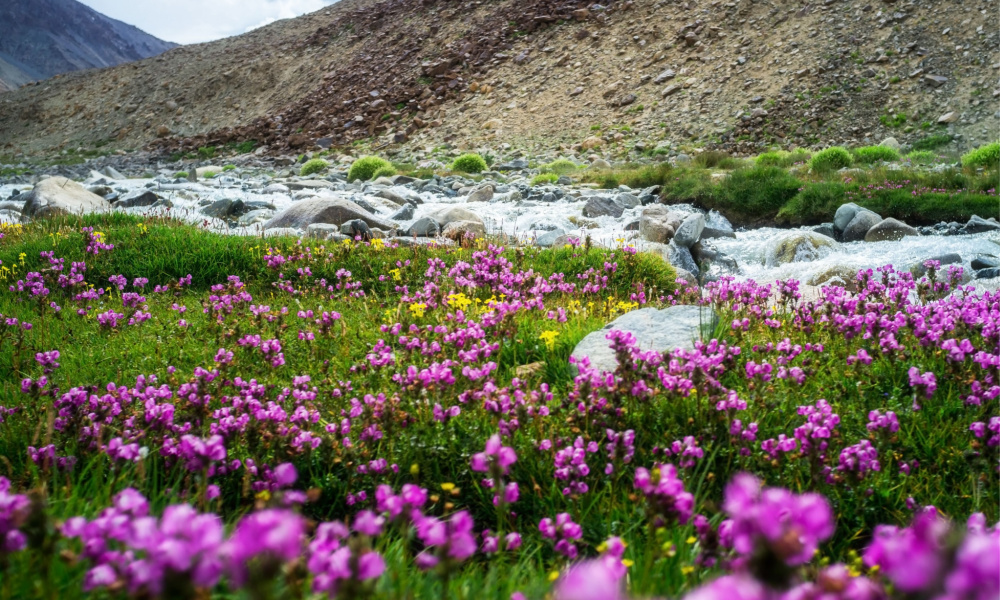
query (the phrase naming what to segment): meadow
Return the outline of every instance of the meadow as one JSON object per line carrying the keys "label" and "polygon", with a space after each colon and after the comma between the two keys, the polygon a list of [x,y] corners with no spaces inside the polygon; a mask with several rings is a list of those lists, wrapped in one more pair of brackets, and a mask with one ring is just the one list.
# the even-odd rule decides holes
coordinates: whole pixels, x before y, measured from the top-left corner
{"label": "meadow", "polygon": [[[544,250],[469,239],[454,247],[357,240],[334,244],[303,239],[225,237],[171,221],[115,214],[3,227],[0,255],[0,598],[407,598],[604,600],[626,598],[875,600],[881,598],[994,599],[1000,591],[1000,410],[1000,294],[959,288],[959,273],[932,265],[922,280],[888,266],[859,273],[857,295],[833,286],[806,302],[796,281],[761,284],[724,279],[699,290],[685,287],[662,259],[627,248],[576,246]],[[621,331],[608,333],[620,366],[611,374],[568,360],[580,339],[630,310],[696,303],[717,328],[693,350],[646,351]]]}

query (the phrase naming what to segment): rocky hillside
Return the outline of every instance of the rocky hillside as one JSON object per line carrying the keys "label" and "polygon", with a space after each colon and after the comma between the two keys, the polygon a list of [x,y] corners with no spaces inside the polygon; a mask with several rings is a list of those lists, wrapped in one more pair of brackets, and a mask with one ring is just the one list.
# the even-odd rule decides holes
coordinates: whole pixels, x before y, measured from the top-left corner
{"label": "rocky hillside", "polygon": [[177,45],[156,38],[132,26],[105,16],[74,0],[5,0],[0,6],[0,92],[16,88],[28,82],[46,79],[58,74],[85,69],[104,68],[157,55]]}
{"label": "rocky hillside", "polygon": [[874,143],[890,135],[907,144],[934,133],[952,133],[957,151],[996,137],[1000,35],[995,25],[997,0],[792,1],[740,0],[615,0],[599,5],[583,0],[344,0],[326,9],[219,42],[175,49],[159,57],[94,73],[68,76],[4,95],[0,101],[0,153],[43,151],[71,146],[150,147],[167,152],[251,139],[274,150],[300,150],[365,140],[375,149],[434,147],[443,143],[477,148],[596,149],[615,155],[690,144],[748,154],[769,146],[815,146]]}

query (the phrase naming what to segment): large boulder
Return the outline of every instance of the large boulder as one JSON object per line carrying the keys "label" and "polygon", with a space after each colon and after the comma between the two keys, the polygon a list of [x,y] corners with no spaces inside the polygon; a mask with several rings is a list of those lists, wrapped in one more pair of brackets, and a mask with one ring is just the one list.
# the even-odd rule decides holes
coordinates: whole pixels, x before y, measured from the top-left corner
{"label": "large boulder", "polygon": [[36,184],[33,190],[27,193],[22,214],[27,217],[44,218],[65,214],[78,215],[109,211],[111,207],[110,203],[102,197],[92,193],[80,184],[64,177],[51,177]]}
{"label": "large boulder", "polygon": [[834,240],[826,236],[810,231],[793,231],[779,236],[771,240],[765,248],[764,259],[765,265],[772,267],[793,262],[810,262],[826,256],[838,248],[839,244]]}
{"label": "large boulder", "polygon": [[671,212],[667,206],[660,204],[653,204],[644,208],[640,215],[638,231],[641,238],[651,242],[664,243],[668,242],[673,238],[675,231],[675,227],[680,223],[672,223]]}
{"label": "large boulder", "polygon": [[686,270],[696,275],[700,274],[700,269],[692,254],[691,250],[688,247],[676,245],[673,240],[662,250],[662,255],[672,266]]}
{"label": "large boulder", "polygon": [[663,309],[647,308],[627,313],[601,329],[591,333],[578,343],[571,356],[578,360],[589,356],[591,366],[603,372],[613,372],[618,366],[614,351],[610,349],[607,336],[612,330],[627,331],[634,335],[640,349],[667,352],[678,348],[693,349],[694,342],[709,334],[714,326],[715,316],[711,309],[696,306],[678,305]]}
{"label": "large boulder", "polygon": [[488,184],[487,185],[483,185],[476,188],[470,193],[467,199],[468,202],[487,202],[493,199],[494,193],[494,187]]}
{"label": "large boulder", "polygon": [[907,236],[919,236],[920,234],[915,228],[905,223],[892,218],[887,218],[878,223],[868,230],[864,238],[866,242],[887,241],[895,241]]}
{"label": "large boulder", "polygon": [[475,238],[482,237],[485,233],[485,228],[482,221],[452,221],[442,228],[441,234],[447,238],[457,241],[468,236]]}
{"label": "large boulder", "polygon": [[871,211],[864,209],[858,212],[843,231],[842,240],[845,242],[864,241],[869,230],[878,224],[883,220],[882,217]]}
{"label": "large boulder", "polygon": [[998,223],[994,220],[988,220],[978,216],[979,215],[973,215],[963,229],[964,233],[971,234],[1000,230],[1000,223]]}
{"label": "large boulder", "polygon": [[439,222],[433,218],[429,217],[422,217],[416,221],[406,230],[405,235],[412,237],[437,237],[441,231],[441,227]]}
{"label": "large boulder", "polygon": [[583,215],[589,218],[593,218],[601,216],[611,216],[615,218],[621,217],[624,211],[624,207],[616,202],[614,199],[606,196],[590,196],[583,210]]}
{"label": "large boulder", "polygon": [[676,230],[673,239],[673,243],[679,246],[689,248],[699,240],[705,227],[705,218],[703,214],[699,213],[692,213],[687,216]]}
{"label": "large boulder", "polygon": [[837,265],[823,271],[815,275],[808,280],[807,285],[814,286],[833,286],[845,288],[849,291],[853,292],[857,292],[857,277],[858,269],[841,265]]}
{"label": "large boulder", "polygon": [[376,227],[388,231],[397,227],[392,222],[373,215],[354,202],[341,198],[316,197],[294,203],[276,215],[264,225],[264,229],[283,228],[293,228],[305,231],[309,225],[317,223],[327,223],[338,226],[358,218],[371,227]]}
{"label": "large boulder", "polygon": [[847,203],[840,206],[837,210],[834,217],[834,228],[839,232],[843,232],[854,217],[855,217],[857,213],[864,209],[853,203]]}
{"label": "large boulder", "polygon": [[463,221],[474,222],[484,226],[483,220],[473,212],[458,206],[449,206],[428,213],[427,216],[435,220],[442,228],[446,227],[449,223]]}
{"label": "large boulder", "polygon": [[735,238],[736,234],[730,221],[717,211],[711,210],[705,217],[705,225],[701,235],[701,239],[720,238]]}

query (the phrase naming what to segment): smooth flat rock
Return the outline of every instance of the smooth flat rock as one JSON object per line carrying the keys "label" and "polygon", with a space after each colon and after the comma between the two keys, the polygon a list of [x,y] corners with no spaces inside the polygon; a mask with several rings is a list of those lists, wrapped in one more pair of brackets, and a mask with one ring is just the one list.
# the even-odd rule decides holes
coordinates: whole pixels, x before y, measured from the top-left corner
{"label": "smooth flat rock", "polygon": [[51,177],[36,184],[33,190],[18,197],[25,199],[23,211],[24,216],[35,218],[47,218],[53,216],[69,214],[78,215],[108,211],[111,207],[110,203],[102,197],[88,191],[83,185],[63,177]]}
{"label": "smooth flat rock", "polygon": [[907,236],[919,236],[920,234],[917,229],[905,223],[893,218],[886,218],[869,229],[864,238],[866,242],[887,241],[897,241]]}
{"label": "smooth flat rock", "polygon": [[845,242],[864,241],[868,231],[877,225],[883,220],[882,217],[871,211],[862,209],[854,217],[843,231],[842,239]]}
{"label": "smooth flat rock", "polygon": [[576,347],[570,357],[577,359],[589,356],[591,366],[602,372],[614,371],[618,365],[614,352],[610,348],[606,335],[613,330],[628,331],[634,335],[640,349],[667,352],[677,348],[694,349],[694,342],[709,334],[714,327],[716,317],[710,308],[686,305],[678,305],[663,309],[645,308],[627,313],[604,327],[587,335]]}
{"label": "smooth flat rock", "polygon": [[355,219],[360,219],[370,226],[386,230],[392,230],[396,226],[391,222],[373,215],[352,201],[340,198],[334,198],[316,197],[298,202],[293,204],[276,215],[264,225],[265,229],[282,228],[293,228],[304,230],[311,224],[318,223],[327,223],[339,225]]}
{"label": "smooth flat rock", "polygon": [[824,235],[810,231],[793,231],[777,237],[769,242],[765,249],[764,265],[772,267],[793,262],[810,262],[823,257],[835,250],[839,245],[836,241]]}

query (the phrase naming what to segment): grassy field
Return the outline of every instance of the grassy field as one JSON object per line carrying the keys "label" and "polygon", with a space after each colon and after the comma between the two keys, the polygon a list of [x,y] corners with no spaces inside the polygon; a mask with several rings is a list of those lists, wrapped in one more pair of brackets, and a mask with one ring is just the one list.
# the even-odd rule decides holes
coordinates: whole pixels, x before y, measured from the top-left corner
{"label": "grassy field", "polygon": [[[224,237],[169,221],[110,215],[5,228],[0,244],[0,473],[11,485],[0,492],[0,598],[304,598],[314,594],[350,598],[554,598],[678,597],[739,578],[766,583],[776,594],[817,581],[817,571],[842,562],[858,579],[903,598],[896,567],[870,550],[878,524],[907,525],[929,505],[958,524],[978,512],[992,525],[1000,517],[997,469],[999,297],[951,295],[945,272],[918,283],[889,269],[860,276],[860,297],[831,288],[822,302],[802,303],[792,281],[775,287],[723,280],[702,293],[676,288],[674,271],[659,258],[624,248],[505,249],[480,240],[461,247],[401,248],[378,241],[323,245],[305,240]],[[719,317],[714,341],[689,352],[649,353],[616,338],[621,367],[612,375],[569,366],[569,354],[584,336],[631,309],[695,302]],[[948,588],[961,527],[925,545],[937,560],[918,592],[930,596]],[[749,472],[784,494],[735,502]]]}

